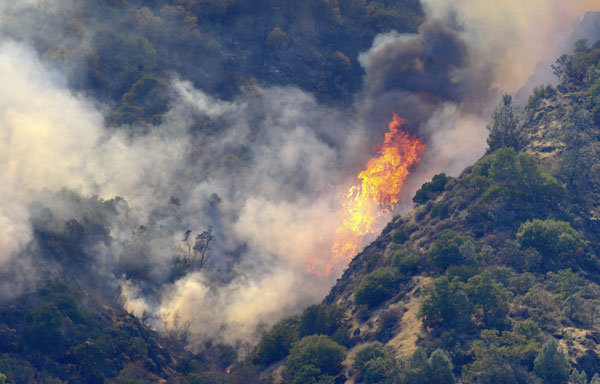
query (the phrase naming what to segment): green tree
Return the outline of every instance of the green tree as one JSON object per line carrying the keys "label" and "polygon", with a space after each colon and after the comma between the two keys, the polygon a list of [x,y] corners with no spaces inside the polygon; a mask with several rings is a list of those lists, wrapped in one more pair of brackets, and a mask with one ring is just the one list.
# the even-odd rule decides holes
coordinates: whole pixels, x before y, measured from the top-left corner
{"label": "green tree", "polygon": [[480,339],[474,342],[469,351],[473,357],[473,362],[463,368],[463,376],[470,382],[482,384],[507,384],[529,382],[528,366],[530,366],[541,346],[541,331],[537,324],[530,322],[516,324],[514,331],[500,332],[496,330],[482,330]]}
{"label": "green tree", "polygon": [[502,328],[506,326],[506,317],[509,311],[509,301],[511,297],[510,292],[506,290],[502,284],[495,281],[489,272],[487,272],[471,277],[467,282],[465,288],[469,296],[470,301],[481,310],[483,325],[487,328]]}
{"label": "green tree", "polygon": [[592,378],[590,382],[590,384],[600,384],[600,377],[597,372]]}
{"label": "green tree", "polygon": [[421,261],[421,254],[417,251],[409,248],[403,245],[394,244],[392,248],[393,252],[390,257],[392,264],[401,274],[406,275],[412,274],[416,273],[419,269]]}
{"label": "green tree", "polygon": [[424,298],[421,304],[419,315],[422,319],[424,326],[431,328],[438,328],[443,327],[451,329],[466,330],[472,328],[473,324],[471,319],[472,305],[465,291],[465,284],[456,279],[450,281],[445,275],[436,279],[424,289]]}
{"label": "green tree", "polygon": [[432,384],[452,384],[455,382],[455,378],[453,374],[453,367],[450,359],[446,353],[440,349],[436,349],[431,355],[428,361],[428,379],[423,383]]}
{"label": "green tree", "polygon": [[380,342],[376,341],[376,342],[366,344],[360,347],[355,353],[352,366],[352,370],[361,378],[365,368],[365,364],[369,361],[381,357],[385,357],[386,353],[384,347]]}
{"label": "green tree", "polygon": [[428,375],[429,368],[427,356],[424,350],[419,347],[415,351],[408,360],[404,369],[404,376],[406,384],[421,384],[426,382]]}
{"label": "green tree", "polygon": [[38,308],[29,312],[26,318],[26,336],[25,340],[27,345],[31,348],[49,356],[59,356],[63,354],[68,344],[68,338],[63,329],[64,316],[52,303]]}
{"label": "green tree", "polygon": [[534,362],[534,370],[538,377],[544,380],[544,383],[551,384],[565,384],[568,380],[571,367],[564,353],[562,348],[556,339],[552,338],[544,344]]}
{"label": "green tree", "polygon": [[513,110],[512,103],[512,96],[506,94],[502,96],[502,100],[495,110],[492,115],[492,123],[486,127],[490,132],[487,140],[489,147],[489,151],[491,152],[503,147],[510,147],[518,149],[518,143],[517,130],[519,122]]}
{"label": "green tree", "polygon": [[329,376],[336,377],[342,369],[341,364],[345,357],[346,353],[346,349],[325,335],[311,335],[303,338],[293,345],[286,363],[291,375],[294,379],[307,376],[305,371],[309,370],[313,378],[324,376]]}
{"label": "green tree", "polygon": [[365,368],[363,374],[363,381],[367,384],[380,384],[389,383],[391,384],[391,380],[397,371],[397,367],[394,359],[392,358],[379,357],[369,361],[365,364]]}
{"label": "green tree", "polygon": [[573,369],[570,376],[568,380],[569,384],[588,384],[586,373],[583,371],[578,371],[577,369]]}

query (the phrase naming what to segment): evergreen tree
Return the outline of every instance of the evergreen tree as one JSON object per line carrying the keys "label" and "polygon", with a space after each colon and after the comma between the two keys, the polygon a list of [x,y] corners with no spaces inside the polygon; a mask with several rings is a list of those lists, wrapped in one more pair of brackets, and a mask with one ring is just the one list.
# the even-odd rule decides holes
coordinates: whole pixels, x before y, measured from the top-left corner
{"label": "evergreen tree", "polygon": [[564,384],[568,381],[570,369],[570,365],[560,345],[556,339],[552,338],[544,344],[540,352],[534,362],[534,369],[536,374],[547,384]]}
{"label": "evergreen tree", "polygon": [[451,384],[455,383],[455,379],[452,371],[453,367],[449,357],[443,350],[437,348],[431,355],[428,361],[429,368],[428,373],[428,377],[425,383],[432,384]]}
{"label": "evergreen tree", "polygon": [[503,147],[510,147],[518,149],[518,145],[517,130],[519,121],[514,112],[512,105],[512,96],[505,94],[502,99],[502,100],[496,108],[492,115],[492,123],[486,127],[491,131],[487,140],[489,147],[489,151],[491,152]]}

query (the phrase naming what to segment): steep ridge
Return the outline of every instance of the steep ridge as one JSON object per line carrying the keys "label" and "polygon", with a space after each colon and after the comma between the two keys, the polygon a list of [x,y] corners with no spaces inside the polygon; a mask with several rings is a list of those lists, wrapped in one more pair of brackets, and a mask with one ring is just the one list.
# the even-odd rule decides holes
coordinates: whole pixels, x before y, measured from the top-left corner
{"label": "steep ridge", "polygon": [[[414,199],[418,206],[403,216],[395,217],[376,240],[356,256],[323,302],[322,307],[335,308],[345,315],[337,325],[347,333],[347,339],[325,332],[349,349],[335,382],[391,383],[444,382],[487,383],[587,382],[600,372],[600,336],[597,321],[600,298],[600,231],[599,166],[597,162],[600,149],[599,80],[600,44],[590,48],[582,41],[574,54],[561,58],[563,66],[555,71],[562,78],[559,88],[537,87],[523,110],[513,107],[510,96],[505,96],[494,112],[487,154],[455,179],[439,175],[423,186]],[[289,363],[289,380],[300,377],[300,372]],[[431,371],[446,377],[441,381],[431,377]],[[295,320],[303,323],[308,315],[306,311]],[[289,342],[292,357],[297,348]]]}

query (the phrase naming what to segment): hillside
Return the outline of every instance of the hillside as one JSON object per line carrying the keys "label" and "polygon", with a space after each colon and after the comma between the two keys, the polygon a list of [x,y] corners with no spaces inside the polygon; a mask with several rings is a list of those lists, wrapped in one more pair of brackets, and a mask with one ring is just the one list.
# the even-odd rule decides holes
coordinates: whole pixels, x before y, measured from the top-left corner
{"label": "hillside", "polygon": [[[282,318],[321,298],[332,282],[306,265],[312,253],[329,255],[328,236],[319,237],[340,212],[334,192],[374,151],[366,141],[377,141],[379,123],[392,108],[405,108],[408,132],[424,140],[430,152],[409,170],[416,178],[464,157],[456,140],[474,135],[487,100],[496,98],[491,73],[498,69],[472,45],[459,16],[450,12],[449,20],[426,20],[420,1],[288,0],[64,0],[0,6],[0,65],[10,86],[0,96],[0,146],[8,154],[0,165],[0,224],[0,383],[210,384],[215,383],[340,384],[515,383],[600,384],[600,43],[578,41],[572,54],[562,56],[552,67],[561,85],[537,87],[523,108],[505,94],[490,119],[487,153],[455,178],[439,173],[416,192],[412,211],[392,219],[378,237],[353,259],[322,302]],[[437,148],[456,145],[451,157],[434,162]]]}
{"label": "hillside", "polygon": [[[600,300],[599,195],[598,152],[600,148],[600,119],[598,113],[598,65],[600,46],[589,48],[582,41],[574,54],[563,58],[569,69],[557,90],[549,86],[537,88],[524,109],[518,113],[507,96],[498,106],[491,122],[490,149],[486,155],[456,178],[439,175],[417,192],[415,209],[391,222],[374,242],[356,256],[320,307],[309,308],[299,317],[300,325],[315,312],[322,312],[317,323],[338,322],[326,334],[348,348],[339,377],[348,377],[353,382],[443,383],[456,380],[466,383],[567,383],[587,382],[600,372],[600,333],[597,319]],[[274,327],[268,336],[276,340],[282,337]],[[295,366],[287,363],[292,376],[301,374]],[[259,345],[258,355],[266,353],[265,345]],[[337,317],[326,314],[337,311]]]}

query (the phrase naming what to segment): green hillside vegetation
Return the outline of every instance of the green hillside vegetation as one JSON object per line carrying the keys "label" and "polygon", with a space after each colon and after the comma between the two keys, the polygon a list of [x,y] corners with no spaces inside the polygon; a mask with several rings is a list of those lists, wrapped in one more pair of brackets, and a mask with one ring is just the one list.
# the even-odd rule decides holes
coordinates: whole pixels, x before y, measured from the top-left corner
{"label": "green hillside vegetation", "polygon": [[[276,85],[295,85],[314,94],[323,102],[351,104],[355,92],[360,89],[363,71],[357,60],[358,54],[368,49],[377,33],[393,30],[401,32],[414,32],[424,17],[420,2],[416,0],[389,1],[335,0],[155,0],[151,1],[131,0],[107,1],[75,0],[59,11],[31,15],[36,33],[29,39],[46,58],[67,68],[72,85],[113,106],[111,122],[115,124],[156,124],[167,110],[168,95],[164,91],[164,83],[176,72],[182,79],[192,81],[196,87],[221,98],[232,98],[243,88]],[[21,39],[19,17],[7,20],[5,33]]]}
{"label": "green hillside vegetation", "polygon": [[[597,382],[600,369],[598,319],[600,288],[597,283],[600,264],[598,244],[600,204],[597,192],[600,179],[594,159],[600,146],[600,127],[596,118],[600,44],[590,48],[580,41],[575,52],[557,61],[561,87],[537,87],[524,110],[517,110],[509,96],[503,98],[492,118],[488,153],[455,180],[439,174],[416,193],[417,208],[405,216],[395,218],[377,240],[356,257],[323,304],[345,309],[345,321],[350,337],[342,343],[348,348],[346,375],[356,383],[581,383]],[[418,334],[413,344],[406,345],[406,334]],[[290,357],[279,357],[286,365]]]}

